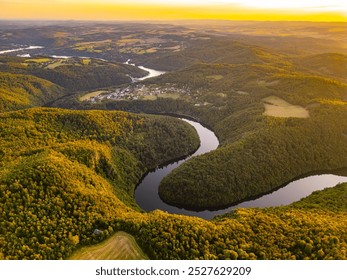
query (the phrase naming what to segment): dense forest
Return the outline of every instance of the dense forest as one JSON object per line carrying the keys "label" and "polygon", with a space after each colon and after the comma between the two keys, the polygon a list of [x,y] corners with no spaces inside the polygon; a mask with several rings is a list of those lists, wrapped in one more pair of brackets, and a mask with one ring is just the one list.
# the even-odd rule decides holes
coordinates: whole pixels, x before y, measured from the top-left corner
{"label": "dense forest", "polygon": [[[188,94],[181,94],[178,99],[159,98],[155,100],[115,101],[108,101],[97,103],[79,103],[78,108],[120,109],[128,111],[154,113],[170,113],[190,116],[212,127],[222,143],[218,149],[208,154],[190,160],[175,170],[163,180],[159,189],[161,198],[168,203],[188,208],[203,209],[225,206],[274,190],[294,178],[310,172],[335,169],[346,166],[347,152],[346,139],[347,123],[339,120],[345,120],[347,116],[346,104],[347,85],[338,80],[300,72],[292,64],[288,69],[267,65],[254,65],[208,64],[197,64],[181,70],[168,73],[142,83],[157,86],[169,84],[180,88],[189,88]],[[273,96],[298,107],[308,113],[308,118],[282,117],[264,115],[265,99]]]}
{"label": "dense forest", "polygon": [[[316,38],[310,37],[312,28],[288,23],[282,28],[292,36],[283,36],[277,24],[263,23],[259,25],[236,23],[209,30],[199,27],[127,23],[103,24],[69,23],[63,26],[15,27],[10,32],[0,26],[0,42],[5,45],[18,43],[18,39],[45,46],[30,57],[0,55],[0,259],[67,259],[78,249],[104,240],[118,231],[124,231],[132,235],[143,250],[151,259],[347,259],[347,211],[346,207],[347,183],[318,192],[290,205],[260,209],[238,209],[209,221],[198,218],[171,214],[158,210],[145,214],[134,200],[134,189],[145,173],[161,164],[191,153],[199,147],[199,140],[195,130],[188,124],[172,117],[136,113],[175,114],[191,117],[209,126],[219,138],[220,146],[215,151],[190,159],[166,177],[160,185],[160,195],[166,202],[190,208],[208,209],[227,205],[277,189],[284,183],[303,174],[347,166],[347,87],[345,73],[346,49],[333,38],[345,38],[338,24],[315,26]],[[123,88],[131,90],[137,86],[163,91],[167,87],[173,92],[141,99],[135,92],[133,100],[110,99],[94,102],[79,99],[93,91],[112,91]],[[154,78],[132,84],[133,77],[143,77],[147,72],[125,63],[129,58],[132,63],[170,72]],[[53,52],[74,57],[60,58],[50,56]],[[245,30],[248,35],[232,33],[236,30]],[[295,115],[285,116],[282,110]]]}
{"label": "dense forest", "polygon": [[[310,111],[310,118],[306,120],[284,119],[278,119],[266,116],[261,129],[245,135],[242,139],[226,144],[215,152],[195,158],[176,169],[162,181],[159,191],[161,198],[171,203],[194,208],[211,208],[236,203],[254,195],[268,192],[300,175],[314,171],[336,169],[347,165],[347,149],[345,133],[347,129],[346,122],[338,123],[336,119],[343,120],[347,119],[347,111],[343,105],[322,105]],[[189,196],[189,201],[185,198]]]}
{"label": "dense forest", "polygon": [[33,259],[41,258],[50,259],[66,257],[79,242],[84,243],[93,238],[93,229],[106,226],[104,221],[112,221],[117,216],[117,211],[129,212],[129,207],[138,208],[133,199],[134,187],[141,177],[149,168],[153,168],[161,163],[190,153],[198,147],[199,143],[195,130],[186,123],[169,117],[132,115],[124,112],[110,112],[94,111],[82,112],[57,109],[43,109],[39,108],[0,114],[0,128],[1,134],[0,174],[1,212],[0,220],[1,252],[6,258]]}
{"label": "dense forest", "polygon": [[[119,230],[130,232],[149,256],[155,259],[346,259],[346,199],[347,184],[315,193],[300,201],[289,206],[264,209],[239,209],[210,221],[189,217],[168,214],[158,210],[151,213],[139,213],[133,199],[133,188],[147,167],[157,165],[159,156],[171,157],[190,152],[197,144],[196,134],[188,125],[168,117],[135,115],[122,112],[88,111],[84,112],[55,109],[31,109],[1,114],[1,169],[0,178],[1,206],[0,257],[8,259],[54,259],[67,258],[78,247],[101,241]],[[97,235],[92,232],[97,228],[102,232]],[[149,161],[148,153],[154,156]]]}
{"label": "dense forest", "polygon": [[30,75],[4,73],[0,72],[0,112],[10,111],[15,110],[39,106],[63,96],[64,92],[62,88],[46,80],[41,79]]}

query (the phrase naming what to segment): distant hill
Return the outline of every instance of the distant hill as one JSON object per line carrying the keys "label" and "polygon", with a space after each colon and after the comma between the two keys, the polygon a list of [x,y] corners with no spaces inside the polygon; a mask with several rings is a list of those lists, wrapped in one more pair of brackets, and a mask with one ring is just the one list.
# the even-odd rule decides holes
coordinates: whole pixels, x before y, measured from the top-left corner
{"label": "distant hill", "polygon": [[148,67],[160,70],[167,70],[171,71],[187,67],[197,63],[218,63],[241,64],[269,64],[285,66],[284,56],[274,51],[240,42],[227,39],[222,40],[218,37],[204,40],[190,41],[182,51],[155,55],[155,54],[148,56],[138,56],[135,58],[137,63],[144,63]]}
{"label": "distant hill", "polygon": [[133,66],[119,63],[113,63],[95,59],[71,58],[53,59],[55,58],[45,57],[23,58],[6,56],[4,57],[0,57],[0,71],[19,74],[28,74],[45,79],[63,87],[68,90],[67,93],[70,94],[77,91],[90,90],[105,87],[113,86],[132,82],[131,77],[141,77],[146,75],[146,71]]}
{"label": "distant hill", "polygon": [[347,55],[339,53],[325,53],[321,54],[314,55],[297,58],[299,59],[294,60],[295,64],[302,69],[320,75],[338,79],[347,82]]}

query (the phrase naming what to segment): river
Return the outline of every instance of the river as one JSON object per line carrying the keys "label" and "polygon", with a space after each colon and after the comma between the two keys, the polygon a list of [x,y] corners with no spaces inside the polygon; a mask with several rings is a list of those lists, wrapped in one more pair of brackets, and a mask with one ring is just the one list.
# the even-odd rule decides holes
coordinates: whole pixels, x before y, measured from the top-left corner
{"label": "river", "polygon": [[[337,185],[338,183],[347,182],[347,176],[339,176],[332,174],[325,174],[308,176],[291,182],[278,190],[253,200],[246,201],[236,205],[223,209],[212,211],[208,210],[202,211],[194,211],[183,209],[164,203],[160,198],[158,192],[159,185],[162,179],[174,169],[192,157],[206,153],[217,148],[219,144],[218,138],[213,132],[200,124],[201,123],[181,118],[190,124],[196,129],[201,141],[200,146],[196,152],[186,158],[151,171],[146,175],[136,188],[135,193],[135,198],[139,206],[144,210],[148,212],[156,209],[160,209],[169,213],[200,217],[206,219],[211,219],[216,216],[224,214],[236,208],[245,207],[266,207],[287,205],[309,195],[314,191]],[[148,72],[148,74],[141,78],[132,78],[133,82],[141,81],[149,78],[158,76],[165,73],[165,72],[147,68],[142,66],[137,67]],[[5,50],[0,52],[2,54],[27,50],[39,49],[44,47],[38,46],[28,46],[30,47]],[[51,57],[58,58],[69,58],[66,56],[59,56],[51,55]],[[128,60],[125,64],[135,65]]]}
{"label": "river", "polygon": [[229,212],[236,208],[245,207],[245,208],[256,207],[267,207],[287,205],[309,195],[314,191],[337,185],[338,183],[347,182],[347,177],[330,174],[326,174],[314,175],[292,181],[281,188],[269,194],[264,195],[256,199],[243,202],[230,207],[218,210],[193,211],[184,209],[169,205],[162,201],[158,193],[159,185],[162,179],[174,169],[192,157],[206,153],[217,148],[219,144],[217,137],[213,132],[197,122],[185,119],[181,119],[192,125],[197,131],[199,135],[201,143],[199,149],[193,154],[184,159],[178,161],[156,169],[148,173],[138,185],[135,190],[135,198],[138,205],[144,210],[148,212],[156,209],[160,209],[169,213],[200,217],[208,220],[218,215],[221,215]]}
{"label": "river", "polygon": [[3,54],[15,52],[26,50],[41,49],[45,47],[39,46],[28,46],[30,47],[25,47],[13,49],[6,50],[0,51],[0,54]]}
{"label": "river", "polygon": [[143,81],[143,80],[154,77],[161,75],[167,72],[161,71],[160,71],[144,67],[145,66],[136,66],[135,64],[131,63],[129,58],[125,63],[126,64],[134,66],[139,68],[148,72],[149,73],[145,76],[140,78],[135,78],[131,77],[133,82]]}

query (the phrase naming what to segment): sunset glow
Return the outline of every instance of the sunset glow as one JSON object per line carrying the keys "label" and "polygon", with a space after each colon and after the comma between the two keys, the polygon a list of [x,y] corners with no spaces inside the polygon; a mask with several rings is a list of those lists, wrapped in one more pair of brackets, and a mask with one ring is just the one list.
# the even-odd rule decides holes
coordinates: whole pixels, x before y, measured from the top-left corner
{"label": "sunset glow", "polygon": [[188,19],[216,19],[239,20],[296,20],[319,21],[346,21],[347,17],[347,5],[345,0],[288,0],[284,1],[266,0],[261,1],[253,0],[177,0],[173,1],[163,0],[150,0],[146,1],[132,0],[56,0],[47,1],[43,0],[0,0],[0,19],[56,19],[89,20],[165,20]]}

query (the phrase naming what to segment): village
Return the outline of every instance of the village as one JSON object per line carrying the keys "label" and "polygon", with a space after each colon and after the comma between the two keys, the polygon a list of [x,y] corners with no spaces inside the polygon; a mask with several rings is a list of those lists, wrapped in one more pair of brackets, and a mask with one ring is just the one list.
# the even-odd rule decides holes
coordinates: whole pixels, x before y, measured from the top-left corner
{"label": "village", "polygon": [[156,100],[158,97],[176,99],[180,96],[190,96],[191,93],[189,87],[178,88],[171,84],[167,84],[164,86],[153,85],[137,84],[133,84],[123,88],[118,88],[112,91],[104,91],[97,95],[92,97],[88,100],[93,103],[98,102],[104,100]]}

